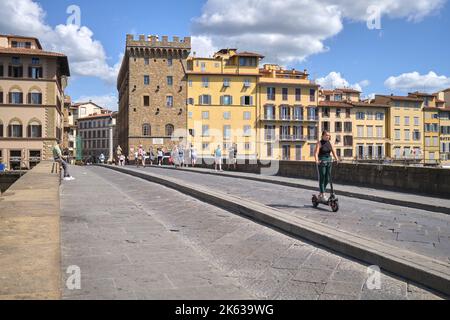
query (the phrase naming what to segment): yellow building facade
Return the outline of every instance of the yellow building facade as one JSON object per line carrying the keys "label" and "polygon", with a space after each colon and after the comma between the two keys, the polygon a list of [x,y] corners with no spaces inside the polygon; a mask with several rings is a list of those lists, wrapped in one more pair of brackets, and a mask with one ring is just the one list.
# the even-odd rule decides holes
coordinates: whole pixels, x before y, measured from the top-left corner
{"label": "yellow building facade", "polygon": [[354,108],[352,103],[360,102],[360,92],[352,89],[343,88],[345,89],[323,90],[320,91],[319,102],[320,133],[325,130],[329,131],[332,137],[332,141],[335,147],[338,156],[344,160],[351,160],[355,157],[354,146],[354,127],[355,115]]}
{"label": "yellow building facade", "polygon": [[321,130],[327,130],[331,133],[333,142],[339,157],[344,160],[375,160],[382,159],[386,156],[387,133],[387,126],[386,126],[388,106],[384,104],[375,103],[373,100],[361,101],[361,92],[348,88],[343,89],[325,90],[321,90],[319,106],[320,112]]}
{"label": "yellow building facade", "polygon": [[189,57],[187,63],[187,106],[188,144],[194,145],[199,157],[210,158],[219,144],[222,148],[224,156],[228,157],[228,152],[232,146],[237,147],[238,158],[257,159],[257,143],[256,136],[257,106],[258,102],[257,87],[259,72],[259,62],[263,57],[257,53],[244,52],[240,53],[235,49],[223,49],[216,53],[213,58],[205,58]]}
{"label": "yellow building facade", "polygon": [[314,159],[314,151],[318,138],[318,85],[308,79],[307,71],[286,70],[279,66],[267,64],[261,69],[258,88],[259,95],[257,111],[258,123],[258,155],[261,160],[287,160],[306,161]]}
{"label": "yellow building facade", "polygon": [[450,167],[450,88],[449,88],[436,93],[439,109],[439,116],[440,128],[439,132],[440,148],[440,157],[441,165],[448,167]]}
{"label": "yellow building facade", "polygon": [[440,124],[440,158],[442,165],[450,166],[450,107],[445,107],[439,110]]}
{"label": "yellow building facade", "polygon": [[389,133],[387,123],[389,122],[388,113],[388,106],[383,104],[378,104],[373,101],[368,101],[366,102],[358,102],[352,103],[354,107],[352,110],[355,116],[355,120],[353,121],[354,143],[354,154],[357,159],[374,160],[380,160],[386,158],[386,150],[389,144],[388,135]]}
{"label": "yellow building facade", "polygon": [[392,96],[377,95],[375,98],[375,103],[389,106],[386,127],[387,137],[388,141],[386,147],[386,156],[394,160],[407,159],[414,159],[418,161],[422,160],[424,156],[423,149],[423,131],[424,127],[423,110],[423,100],[419,98],[410,96]]}
{"label": "yellow building facade", "polygon": [[437,95],[424,93],[415,92],[408,95],[411,97],[422,99],[423,103],[423,121],[424,125],[423,132],[423,152],[424,150],[423,158],[424,164],[434,165],[440,163],[440,130],[439,107],[443,107],[443,103],[438,102]]}

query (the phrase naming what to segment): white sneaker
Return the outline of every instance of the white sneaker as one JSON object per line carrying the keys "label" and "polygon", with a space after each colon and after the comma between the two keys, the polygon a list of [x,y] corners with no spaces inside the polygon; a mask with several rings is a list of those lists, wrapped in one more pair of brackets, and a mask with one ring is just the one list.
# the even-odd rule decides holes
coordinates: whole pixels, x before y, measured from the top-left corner
{"label": "white sneaker", "polygon": [[71,181],[71,178],[70,177],[66,177],[62,179],[65,181]]}

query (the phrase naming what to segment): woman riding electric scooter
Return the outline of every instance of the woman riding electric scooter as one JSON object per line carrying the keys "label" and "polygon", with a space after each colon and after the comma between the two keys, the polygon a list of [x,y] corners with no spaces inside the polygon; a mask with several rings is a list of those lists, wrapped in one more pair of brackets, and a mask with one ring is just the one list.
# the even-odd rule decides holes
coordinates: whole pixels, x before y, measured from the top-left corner
{"label": "woman riding electric scooter", "polygon": [[331,140],[331,135],[327,130],[323,131],[321,140],[317,143],[315,151],[315,159],[318,168],[319,182],[320,193],[318,197],[314,197],[313,203],[314,203],[316,207],[319,203],[326,204],[330,205],[334,211],[334,204],[338,210],[337,202],[329,201],[334,199],[334,190],[332,190],[331,198],[326,198],[324,194],[325,194],[328,185],[331,181],[332,155],[333,155],[336,161],[339,162],[339,158],[333,145],[330,140]]}

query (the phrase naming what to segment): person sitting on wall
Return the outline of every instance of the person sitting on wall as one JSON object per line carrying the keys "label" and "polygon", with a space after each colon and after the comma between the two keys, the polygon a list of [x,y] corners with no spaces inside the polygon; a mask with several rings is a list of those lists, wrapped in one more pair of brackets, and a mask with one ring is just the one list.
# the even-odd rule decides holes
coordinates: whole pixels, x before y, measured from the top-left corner
{"label": "person sitting on wall", "polygon": [[69,174],[68,164],[65,160],[61,150],[60,145],[61,141],[59,140],[57,140],[55,145],[53,148],[53,154],[54,160],[62,165],[64,172],[64,179],[65,181],[69,181],[76,180]]}

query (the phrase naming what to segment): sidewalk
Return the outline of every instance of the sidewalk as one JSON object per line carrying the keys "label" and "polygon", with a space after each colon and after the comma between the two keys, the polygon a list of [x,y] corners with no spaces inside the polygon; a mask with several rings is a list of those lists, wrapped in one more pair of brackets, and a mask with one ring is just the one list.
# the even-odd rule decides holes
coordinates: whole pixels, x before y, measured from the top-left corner
{"label": "sidewalk", "polygon": [[[335,190],[338,195],[384,203],[406,207],[425,210],[435,212],[450,214],[450,199],[439,198],[399,192],[355,186],[339,184],[334,185]],[[217,175],[257,181],[270,183],[292,187],[316,191],[318,187],[317,181],[306,179],[282,177],[280,176],[268,176],[249,173],[229,171],[217,172],[211,169],[197,168],[192,168],[180,168],[176,169],[202,174]],[[170,169],[175,170],[175,168],[167,166],[155,168]]]}
{"label": "sidewalk", "polygon": [[60,299],[60,226],[59,189],[59,180],[57,174],[50,174],[52,166],[50,162],[42,162],[17,181],[0,198],[0,300],[56,300]]}

